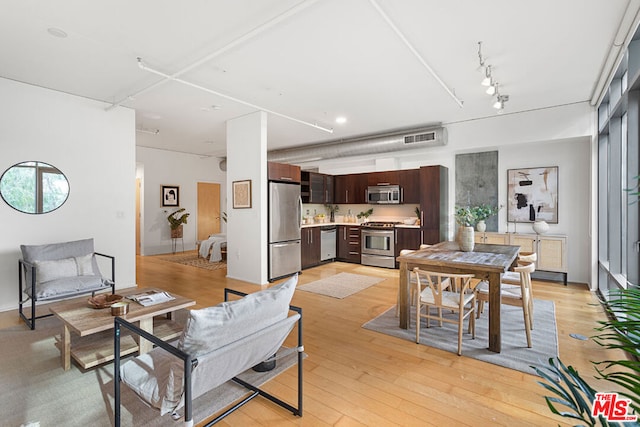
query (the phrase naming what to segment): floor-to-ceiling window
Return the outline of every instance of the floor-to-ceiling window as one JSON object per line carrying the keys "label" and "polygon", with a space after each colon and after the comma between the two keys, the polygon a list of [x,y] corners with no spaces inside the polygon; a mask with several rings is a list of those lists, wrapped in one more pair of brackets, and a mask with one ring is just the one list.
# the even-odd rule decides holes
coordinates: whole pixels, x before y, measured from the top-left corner
{"label": "floor-to-ceiling window", "polygon": [[610,289],[637,286],[639,282],[638,260],[640,255],[639,216],[639,197],[633,193],[638,190],[639,160],[640,86],[640,37],[636,34],[608,89],[608,93],[598,107],[599,128],[598,155],[598,289],[606,297]]}

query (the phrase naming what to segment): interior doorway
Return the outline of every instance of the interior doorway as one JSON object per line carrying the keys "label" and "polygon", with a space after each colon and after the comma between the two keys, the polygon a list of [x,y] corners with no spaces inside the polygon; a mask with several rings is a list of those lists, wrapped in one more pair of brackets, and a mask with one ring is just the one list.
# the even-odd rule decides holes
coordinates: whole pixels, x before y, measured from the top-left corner
{"label": "interior doorway", "polygon": [[197,182],[197,241],[206,240],[212,234],[220,233],[221,220],[220,203],[220,184],[214,183]]}

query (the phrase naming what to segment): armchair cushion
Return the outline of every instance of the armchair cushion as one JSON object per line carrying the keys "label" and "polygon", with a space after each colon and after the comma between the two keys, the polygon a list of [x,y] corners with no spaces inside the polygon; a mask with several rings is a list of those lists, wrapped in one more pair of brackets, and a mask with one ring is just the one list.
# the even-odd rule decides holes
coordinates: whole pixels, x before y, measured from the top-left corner
{"label": "armchair cushion", "polygon": [[[79,293],[88,292],[109,288],[111,284],[100,276],[94,275],[90,276],[83,276],[63,277],[38,284],[36,288],[37,299],[44,299],[54,297],[63,297],[66,295],[75,295]],[[23,290],[31,297],[31,287],[27,287]]]}
{"label": "armchair cushion", "polygon": [[235,341],[244,336],[249,335],[287,317],[290,303],[297,283],[297,274],[286,281],[268,289],[250,294],[241,299],[222,303],[217,306],[191,311],[185,328],[178,344],[179,349],[195,357],[202,355]]}
{"label": "armchair cushion", "polygon": [[[24,261],[32,264],[36,261],[53,261],[86,256],[91,254],[91,262],[93,270],[92,275],[100,275],[100,270],[94,256],[94,240],[92,238],[80,240],[60,243],[38,245],[20,245]],[[29,271],[26,279],[31,280]]]}

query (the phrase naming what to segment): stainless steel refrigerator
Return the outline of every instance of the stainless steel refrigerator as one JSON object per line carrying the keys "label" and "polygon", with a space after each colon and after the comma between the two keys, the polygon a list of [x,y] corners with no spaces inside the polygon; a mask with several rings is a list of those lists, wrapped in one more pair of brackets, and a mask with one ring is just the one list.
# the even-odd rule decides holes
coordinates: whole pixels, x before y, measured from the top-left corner
{"label": "stainless steel refrigerator", "polygon": [[269,228],[268,232],[269,248],[269,281],[293,274],[301,270],[301,216],[302,204],[299,184],[274,182],[269,182]]}

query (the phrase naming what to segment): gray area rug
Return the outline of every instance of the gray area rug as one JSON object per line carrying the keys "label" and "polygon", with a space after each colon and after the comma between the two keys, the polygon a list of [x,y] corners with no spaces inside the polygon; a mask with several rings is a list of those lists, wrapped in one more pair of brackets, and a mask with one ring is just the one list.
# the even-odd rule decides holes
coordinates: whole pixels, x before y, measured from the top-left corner
{"label": "gray area rug", "polygon": [[299,290],[315,293],[341,299],[354,294],[385,280],[384,278],[374,277],[348,273],[340,273],[329,277],[296,287]]}
{"label": "gray area rug", "polygon": [[[97,368],[84,371],[72,363],[71,369],[65,372],[61,367],[59,351],[54,345],[54,335],[59,334],[60,322],[54,318],[38,320],[36,331],[29,331],[25,325],[0,330],[0,361],[0,390],[3,396],[0,400],[1,426],[16,426],[37,422],[41,426],[114,426],[113,395],[114,391],[112,362]],[[174,421],[169,414],[160,417],[158,411],[147,406],[132,392],[126,387],[121,387],[122,401],[122,426],[182,426],[182,421]],[[248,393],[245,389],[233,383],[228,382],[194,401],[193,417],[196,424],[225,408]],[[249,370],[242,374],[242,378],[256,385],[263,384],[296,363],[297,356],[295,352],[278,360],[275,370],[264,373],[259,373]]]}
{"label": "gray area rug", "polygon": [[[554,302],[545,300],[534,300],[534,328],[532,332],[532,348],[527,347],[522,308],[503,304],[501,312],[501,323],[502,349],[501,353],[495,353],[488,350],[488,310],[486,306],[484,312],[476,322],[476,336],[475,340],[467,332],[467,324],[465,320],[461,355],[535,375],[535,371],[530,366],[546,366],[549,358],[558,356],[558,342]],[[425,322],[423,318],[420,331],[420,344],[452,352],[457,354],[457,325],[445,323],[440,327],[432,320],[430,329],[425,327]],[[395,305],[377,317],[362,326],[367,329],[415,342],[415,310],[412,306],[410,321],[411,327],[406,330],[399,328],[399,320],[395,315]],[[445,316],[455,315],[449,311]]]}

